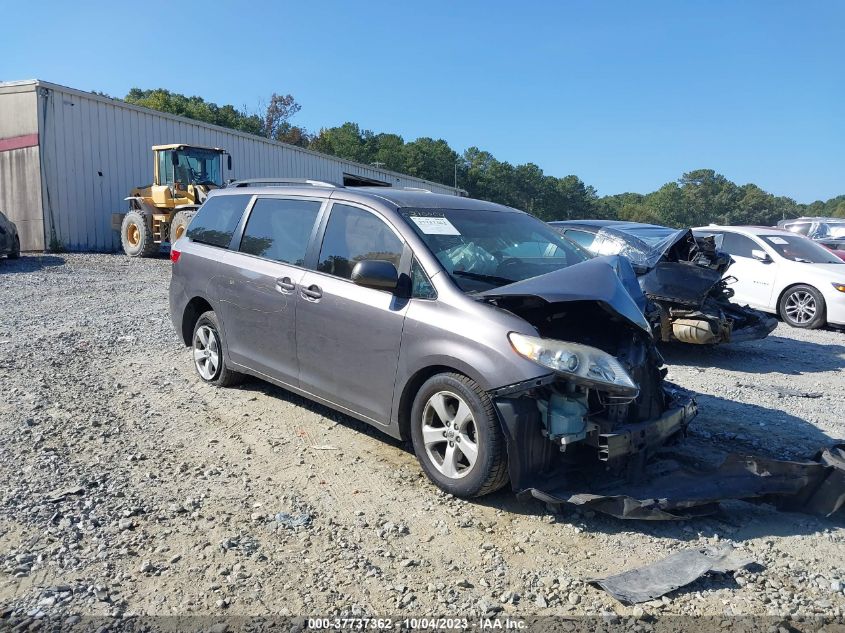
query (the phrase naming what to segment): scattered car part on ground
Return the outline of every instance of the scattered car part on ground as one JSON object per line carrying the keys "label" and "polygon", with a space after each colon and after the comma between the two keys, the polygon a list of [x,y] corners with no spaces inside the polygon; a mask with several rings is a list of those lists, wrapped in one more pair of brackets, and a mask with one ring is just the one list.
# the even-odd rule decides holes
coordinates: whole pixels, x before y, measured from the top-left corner
{"label": "scattered car part on ground", "polygon": [[686,446],[667,448],[650,463],[642,465],[635,479],[602,477],[600,471],[583,469],[532,484],[520,494],[524,497],[531,496],[551,504],[572,504],[623,519],[680,520],[711,514],[719,510],[719,501],[732,499],[771,503],[786,510],[826,516],[832,516],[845,505],[845,443],[821,450],[812,460],[797,462],[733,453],[727,454],[716,467],[712,455],[702,463]]}
{"label": "scattered car part on ground", "polygon": [[657,562],[604,578],[590,579],[586,582],[599,586],[622,603],[631,604],[646,602],[662,596],[691,583],[709,572],[722,573],[734,571],[750,565],[755,561],[739,552],[730,545],[725,545],[720,547],[703,547],[678,551]]}
{"label": "scattered car part on ground", "polygon": [[730,254],[734,262],[725,279],[734,294],[732,301],[774,314],[779,314],[784,321],[793,327],[813,329],[829,324],[845,326],[845,263],[831,252],[808,238],[792,232],[770,227],[711,225],[694,229],[694,233],[701,238],[712,236],[716,242],[716,247]]}
{"label": "scattered car part on ground", "polygon": [[20,257],[21,246],[16,224],[7,218],[4,213],[0,212],[0,256],[6,255],[10,259],[16,259]]}
{"label": "scattered car part on ground", "polygon": [[776,327],[776,321],[756,310],[730,303],[732,292],[722,278],[732,262],[730,258],[716,250],[711,240],[695,238],[689,230],[678,230],[663,226],[604,220],[551,221],[551,226],[595,255],[624,255],[630,259],[638,276],[643,291],[656,308],[648,314],[660,340],[696,344],[712,344],[762,339]]}

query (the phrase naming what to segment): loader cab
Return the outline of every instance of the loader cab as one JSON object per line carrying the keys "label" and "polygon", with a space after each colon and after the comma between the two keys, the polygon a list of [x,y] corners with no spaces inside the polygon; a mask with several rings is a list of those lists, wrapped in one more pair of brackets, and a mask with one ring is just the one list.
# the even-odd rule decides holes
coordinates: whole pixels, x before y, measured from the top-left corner
{"label": "loader cab", "polygon": [[164,186],[186,191],[189,185],[200,185],[210,189],[222,187],[224,182],[222,158],[225,153],[227,160],[227,167],[231,171],[231,156],[226,151],[219,148],[209,148],[184,145],[153,146],[155,157],[155,175],[154,186]]}

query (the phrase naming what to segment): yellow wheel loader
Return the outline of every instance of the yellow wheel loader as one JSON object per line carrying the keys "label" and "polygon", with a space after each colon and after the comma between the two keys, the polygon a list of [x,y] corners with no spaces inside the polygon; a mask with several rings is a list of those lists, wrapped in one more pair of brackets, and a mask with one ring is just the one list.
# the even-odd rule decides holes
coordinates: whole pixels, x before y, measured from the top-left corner
{"label": "yellow wheel loader", "polygon": [[175,242],[184,232],[197,209],[204,201],[211,190],[224,186],[222,157],[226,154],[228,171],[232,169],[231,155],[224,149],[195,146],[185,144],[153,145],[154,161],[154,180],[152,184],[134,188],[126,199],[129,203],[129,212],[113,214],[112,226],[120,231],[122,247],[127,255],[135,257],[146,257],[157,253],[163,242]]}

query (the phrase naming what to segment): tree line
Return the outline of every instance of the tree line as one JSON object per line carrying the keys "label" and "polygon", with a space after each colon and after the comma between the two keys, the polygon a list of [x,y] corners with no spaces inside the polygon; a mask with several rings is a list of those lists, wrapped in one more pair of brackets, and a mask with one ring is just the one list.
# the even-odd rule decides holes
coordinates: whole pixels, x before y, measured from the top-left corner
{"label": "tree line", "polygon": [[338,157],[465,189],[471,197],[493,201],[527,211],[544,220],[593,218],[626,220],[684,227],[710,223],[774,225],[780,219],[809,215],[845,217],[845,195],[803,205],[788,197],[774,195],[753,184],[738,185],[711,169],[694,170],[650,193],[627,193],[603,196],[575,175],[560,177],[545,174],[540,167],[532,163],[516,165],[497,159],[487,151],[472,146],[459,154],[444,140],[422,137],[409,142],[394,133],[376,133],[349,122],[312,133],[290,121],[302,108],[291,94],[274,94],[258,113],[228,105],[220,106],[197,96],[187,96],[162,89],[143,90],[134,87],[123,99],[127,102],[288,143]]}

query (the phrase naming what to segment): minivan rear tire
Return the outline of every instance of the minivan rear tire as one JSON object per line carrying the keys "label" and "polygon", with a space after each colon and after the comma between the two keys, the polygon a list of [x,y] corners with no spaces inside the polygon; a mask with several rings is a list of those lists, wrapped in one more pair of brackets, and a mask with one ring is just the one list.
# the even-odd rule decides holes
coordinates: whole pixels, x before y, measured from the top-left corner
{"label": "minivan rear tire", "polygon": [[243,381],[244,375],[229,368],[226,363],[224,352],[224,341],[219,322],[214,311],[207,311],[198,318],[193,330],[191,350],[195,369],[200,378],[205,382],[216,386],[223,387],[233,386]]}
{"label": "minivan rear tire", "polygon": [[[508,482],[508,465],[505,441],[490,396],[472,379],[457,373],[441,373],[429,378],[418,391],[411,410],[411,437],[415,453],[422,468],[431,481],[444,491],[457,497],[468,498],[484,496],[501,488]],[[466,449],[472,446],[472,451]]]}

